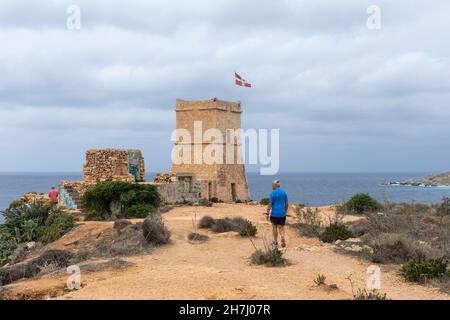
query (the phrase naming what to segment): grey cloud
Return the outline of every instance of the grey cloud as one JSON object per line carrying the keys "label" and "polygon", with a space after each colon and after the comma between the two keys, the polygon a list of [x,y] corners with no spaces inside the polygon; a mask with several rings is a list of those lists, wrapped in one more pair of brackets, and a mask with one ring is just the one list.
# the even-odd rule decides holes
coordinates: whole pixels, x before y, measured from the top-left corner
{"label": "grey cloud", "polygon": [[[216,97],[242,101],[244,127],[280,128],[285,142],[298,141],[300,149],[317,150],[302,168],[322,166],[324,170],[340,170],[362,162],[373,165],[374,153],[357,159],[358,151],[370,149],[397,155],[382,166],[398,166],[402,157],[416,155],[410,165],[422,168],[425,161],[443,167],[419,150],[449,146],[443,137],[448,136],[450,72],[450,44],[444,40],[450,28],[448,1],[377,1],[382,10],[382,30],[372,32],[366,28],[366,8],[374,1],[348,0],[343,1],[307,0],[261,1],[162,1],[39,1],[3,0],[0,19],[0,133],[15,135],[16,142],[0,139],[2,151],[24,154],[23,162],[10,163],[0,159],[0,170],[39,168],[41,164],[52,159],[52,144],[70,145],[65,170],[78,170],[78,162],[71,159],[91,146],[137,146],[150,152],[155,168],[164,168],[170,156],[170,133],[173,128],[175,98],[198,99]],[[66,7],[77,3],[82,9],[82,29],[74,32],[66,30]],[[233,86],[233,71],[240,71],[254,86],[250,91]],[[303,155],[282,145],[288,159],[282,161],[284,167],[292,169]],[[343,152],[338,163],[317,154],[318,146]],[[26,161],[27,155],[40,154],[41,162]],[[350,150],[350,164],[345,164],[345,150]],[[150,145],[157,145],[160,152],[154,154]]]}

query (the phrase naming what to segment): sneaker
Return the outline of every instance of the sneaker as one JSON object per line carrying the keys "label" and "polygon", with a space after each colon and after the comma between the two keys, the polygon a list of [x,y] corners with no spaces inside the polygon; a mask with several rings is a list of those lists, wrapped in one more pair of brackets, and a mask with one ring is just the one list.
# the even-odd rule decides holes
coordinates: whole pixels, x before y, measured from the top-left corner
{"label": "sneaker", "polygon": [[285,239],[281,239],[281,247],[284,248],[286,247],[286,244]]}

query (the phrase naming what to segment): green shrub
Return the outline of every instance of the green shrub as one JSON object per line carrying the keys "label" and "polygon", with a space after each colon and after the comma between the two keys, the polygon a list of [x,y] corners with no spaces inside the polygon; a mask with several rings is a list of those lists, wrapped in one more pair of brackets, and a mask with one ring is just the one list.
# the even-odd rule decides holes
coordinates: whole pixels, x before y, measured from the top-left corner
{"label": "green shrub", "polygon": [[198,205],[200,206],[211,207],[213,204],[213,202],[209,200],[205,199],[201,199],[198,201]]}
{"label": "green shrub", "polygon": [[273,267],[286,265],[286,261],[283,257],[283,253],[277,248],[267,248],[264,250],[258,249],[252,254],[250,258],[252,263],[258,265],[265,265]]}
{"label": "green shrub", "polygon": [[188,236],[188,240],[193,241],[203,242],[208,240],[210,238],[206,235],[200,234],[201,233],[191,232]]}
{"label": "green shrub", "polygon": [[244,219],[240,217],[230,218],[226,217],[228,218],[220,219],[216,219],[214,224],[212,227],[212,231],[219,233],[228,232],[232,231],[239,232],[243,227],[247,225],[247,221]]}
{"label": "green shrub", "polygon": [[375,245],[373,248],[374,251],[372,257],[372,261],[378,263],[402,263],[406,261],[411,257],[410,252],[406,238],[402,234],[388,233],[384,233],[379,235]]}
{"label": "green shrub", "polygon": [[231,232],[231,231],[238,232],[242,236],[255,236],[257,232],[257,228],[248,220],[244,219],[240,217],[229,218],[229,217],[219,219],[215,219],[210,216],[205,216],[201,218],[198,224],[199,228],[206,228],[210,229],[214,232],[218,233]]}
{"label": "green shrub", "polygon": [[378,290],[374,289],[368,291],[365,289],[358,289],[357,293],[354,296],[354,300],[390,300],[387,296],[387,294],[385,293],[381,294]]}
{"label": "green shrub", "polygon": [[338,223],[334,223],[330,225],[329,225],[321,235],[320,238],[323,242],[331,243],[337,240],[345,240],[352,237],[352,235],[350,231],[344,224]]}
{"label": "green shrub", "polygon": [[305,208],[305,205],[301,204],[294,206],[295,214],[296,212],[297,223],[295,226],[298,230],[301,235],[309,237],[318,237],[323,231],[322,223],[321,219],[319,215],[319,210],[317,209]]}
{"label": "green shrub", "polygon": [[8,260],[9,256],[13,253],[18,244],[18,242],[13,234],[5,227],[4,226],[0,226],[0,267],[4,265]]}
{"label": "green shrub", "polygon": [[21,240],[25,242],[27,242],[32,241],[36,239],[36,232],[38,228],[38,224],[36,220],[32,219],[30,219],[24,221],[21,226],[22,233],[22,237]]}
{"label": "green shrub", "polygon": [[144,237],[148,243],[159,245],[168,243],[170,238],[170,232],[165,226],[161,216],[159,214],[155,214],[147,217],[142,224],[142,229]]}
{"label": "green shrub", "polygon": [[239,231],[240,236],[247,237],[252,237],[256,235],[257,233],[257,227],[253,225],[250,221],[246,220],[244,224]]}
{"label": "green shrub", "polygon": [[215,232],[218,233],[230,232],[231,231],[236,231],[236,225],[231,222],[233,221],[229,218],[226,218],[222,219],[216,219],[211,229]]}
{"label": "green shrub", "polygon": [[437,206],[436,215],[441,218],[439,223],[441,226],[443,221],[446,217],[450,217],[450,198],[446,197],[444,197],[441,203]]}
{"label": "green shrub", "polygon": [[17,229],[21,230],[23,225],[25,221],[31,220],[35,220],[39,226],[44,224],[53,207],[48,203],[34,202],[30,204],[22,204],[19,206],[6,209],[2,212],[5,219],[5,225],[9,228],[13,230]]}
{"label": "green shrub", "polygon": [[133,205],[127,209],[127,214],[126,214],[128,218],[144,218],[148,216],[151,213],[155,212],[155,208],[152,205],[148,204],[136,204],[134,205]]}
{"label": "green shrub", "polygon": [[325,285],[326,280],[326,276],[322,274],[319,273],[314,280],[314,283],[318,286]]}
{"label": "green shrub", "polygon": [[215,223],[215,219],[210,216],[204,216],[200,219],[199,224],[199,228],[205,228],[209,229],[213,227]]}
{"label": "green shrub", "polygon": [[381,204],[370,196],[369,194],[365,193],[359,193],[355,195],[342,206],[340,211],[343,211],[347,213],[354,214],[362,214],[370,212],[374,212],[382,209]]}
{"label": "green shrub", "polygon": [[19,207],[23,204],[21,200],[15,200],[11,202],[9,206],[9,209],[11,209]]}
{"label": "green shrub", "polygon": [[211,197],[210,200],[212,203],[217,203],[222,202],[216,197]]}
{"label": "green shrub", "polygon": [[425,281],[429,279],[436,278],[444,276],[450,276],[449,272],[447,271],[448,261],[447,257],[441,257],[443,258],[426,260],[424,261],[412,260],[403,266],[401,270],[403,275],[407,281],[416,282],[421,282]]}
{"label": "green shrub", "polygon": [[156,186],[152,185],[115,181],[107,181],[103,182],[100,182],[86,191],[83,197],[83,202],[87,212],[87,218],[97,220],[111,220],[113,217],[124,216],[130,207],[141,204],[147,204],[151,205],[155,208],[159,207],[161,201]]}
{"label": "green shrub", "polygon": [[134,205],[141,204],[149,204],[155,207],[159,207],[160,203],[160,197],[156,187],[153,185],[137,185],[138,187],[127,192],[121,195],[119,200],[122,205],[126,207],[130,207]]}
{"label": "green shrub", "polygon": [[37,240],[45,244],[55,241],[71,230],[74,226],[73,216],[71,214],[63,212],[55,212],[50,215],[47,220],[44,226],[41,226],[37,231]]}
{"label": "green shrub", "polygon": [[270,202],[269,198],[261,198],[259,203],[262,205],[268,205]]}
{"label": "green shrub", "polygon": [[88,221],[97,221],[110,220],[113,218],[113,214],[111,212],[92,210],[90,210],[85,213],[85,220]]}
{"label": "green shrub", "polygon": [[195,203],[191,201],[183,198],[182,200],[176,202],[176,204],[186,206],[193,206],[194,204]]}
{"label": "green shrub", "polygon": [[56,210],[53,206],[48,203],[34,202],[30,204],[21,204],[20,206],[9,208],[3,211],[3,215],[5,218],[5,227],[9,229],[11,234],[13,234],[17,242],[32,241],[36,240],[36,234],[37,230],[40,226],[44,225],[46,220],[50,213]]}

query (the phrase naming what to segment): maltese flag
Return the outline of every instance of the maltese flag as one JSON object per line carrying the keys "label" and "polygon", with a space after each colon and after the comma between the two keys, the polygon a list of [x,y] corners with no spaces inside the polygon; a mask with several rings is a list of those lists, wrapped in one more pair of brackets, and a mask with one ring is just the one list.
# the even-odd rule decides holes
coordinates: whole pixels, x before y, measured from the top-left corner
{"label": "maltese flag", "polygon": [[239,74],[235,72],[235,84],[239,86],[242,86],[250,88],[252,87],[252,84],[245,81],[246,80],[242,78]]}

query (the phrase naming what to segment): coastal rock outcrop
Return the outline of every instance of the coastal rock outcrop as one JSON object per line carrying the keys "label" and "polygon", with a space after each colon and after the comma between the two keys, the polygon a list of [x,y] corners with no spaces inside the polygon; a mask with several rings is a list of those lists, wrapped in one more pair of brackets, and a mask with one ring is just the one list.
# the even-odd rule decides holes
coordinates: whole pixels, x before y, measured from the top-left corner
{"label": "coastal rock outcrop", "polygon": [[414,179],[414,178],[401,181],[397,182],[390,182],[389,185],[415,186],[437,187],[440,186],[450,186],[450,172],[445,172],[447,173],[443,173],[436,175],[431,175],[421,179]]}

